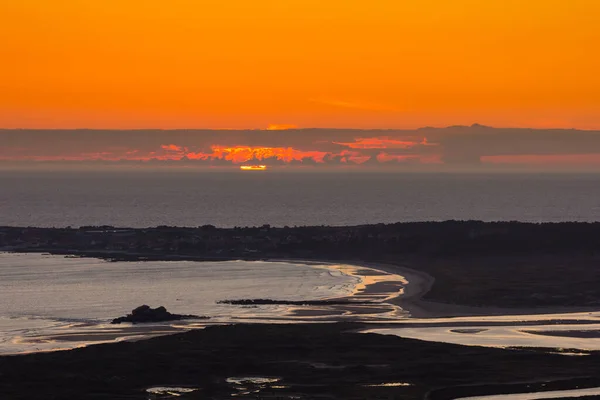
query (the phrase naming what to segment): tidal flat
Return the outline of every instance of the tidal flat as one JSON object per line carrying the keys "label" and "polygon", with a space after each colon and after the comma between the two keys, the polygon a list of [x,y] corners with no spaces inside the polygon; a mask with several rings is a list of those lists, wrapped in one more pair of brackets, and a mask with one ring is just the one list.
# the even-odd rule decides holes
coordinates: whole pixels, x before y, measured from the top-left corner
{"label": "tidal flat", "polygon": [[[512,350],[444,344],[382,335],[357,333],[363,327],[359,324],[337,323],[333,324],[244,324],[213,327],[140,341],[93,346],[68,351],[0,357],[0,393],[11,399],[83,398],[88,399],[149,399],[148,389],[157,387],[194,388],[179,398],[202,399],[225,399],[237,394],[237,398],[324,399],[421,399],[427,394],[434,400],[477,395],[518,392],[534,388],[541,390],[557,390],[600,386],[600,360],[600,352],[591,352],[587,357],[567,357],[535,350]],[[239,385],[231,384],[234,377],[269,378],[249,394],[239,394]]]}

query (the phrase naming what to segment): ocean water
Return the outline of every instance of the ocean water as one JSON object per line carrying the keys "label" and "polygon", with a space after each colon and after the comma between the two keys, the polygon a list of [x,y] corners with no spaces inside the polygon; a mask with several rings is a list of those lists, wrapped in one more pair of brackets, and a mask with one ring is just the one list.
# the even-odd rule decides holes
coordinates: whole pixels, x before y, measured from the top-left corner
{"label": "ocean water", "polygon": [[0,225],[57,227],[91,225],[111,225],[125,227],[145,227],[161,225],[194,226],[209,224],[221,227],[269,225],[275,226],[314,225],[348,225],[410,221],[433,221],[453,219],[540,221],[600,221],[600,174],[464,174],[341,172],[252,171],[163,170],[124,169],[99,171],[0,171]]}

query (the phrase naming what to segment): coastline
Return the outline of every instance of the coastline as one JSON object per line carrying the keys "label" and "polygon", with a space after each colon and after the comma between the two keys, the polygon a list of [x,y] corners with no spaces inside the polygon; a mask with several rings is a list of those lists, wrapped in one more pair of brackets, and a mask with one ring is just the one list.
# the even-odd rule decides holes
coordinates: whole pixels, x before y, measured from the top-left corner
{"label": "coastline", "polygon": [[[378,267],[385,271],[394,272],[406,276],[409,281],[406,294],[396,297],[391,302],[404,308],[410,312],[411,317],[419,319],[451,318],[466,317],[479,317],[537,315],[564,314],[571,314],[595,312],[599,311],[597,307],[530,307],[508,308],[488,306],[478,307],[424,300],[423,298],[431,289],[435,283],[435,278],[427,273],[404,266],[389,264],[366,263],[374,268]],[[414,285],[410,285],[411,279]]]}
{"label": "coastline", "polygon": [[[381,319],[383,323],[405,317],[398,313],[399,308],[380,300],[392,296],[399,287],[395,276],[390,279],[394,285],[379,285],[363,286],[364,281],[375,282],[391,278],[380,274],[374,269],[369,274],[370,268],[363,265],[317,261],[282,259],[276,259],[251,261],[278,262],[296,264],[304,264],[312,269],[311,264],[324,270],[336,271],[353,278],[345,293],[332,292],[329,297],[317,297],[314,301],[308,294],[306,305],[299,301],[290,301],[287,306],[284,301],[280,307],[285,307],[288,311],[278,316],[250,317],[239,318],[234,313],[212,314],[212,320],[194,320],[141,325],[114,326],[103,320],[96,323],[74,323],[69,328],[59,321],[56,327],[54,318],[48,316],[46,325],[38,329],[32,334],[26,322],[19,327],[24,333],[7,333],[10,337],[3,349],[2,354],[21,354],[64,350],[103,343],[114,343],[122,341],[132,341],[149,338],[159,335],[166,335],[194,329],[202,329],[207,326],[230,323],[240,324],[307,323],[314,323],[350,321],[358,322]],[[33,257],[45,256],[45,252],[31,252]],[[58,257],[60,263],[62,257],[73,258],[68,255],[61,254],[51,256]],[[135,304],[126,306],[133,308]]]}
{"label": "coastline", "polygon": [[[424,300],[423,298],[431,289],[435,283],[435,278],[427,273],[403,265],[369,261],[349,260],[311,259],[279,258],[275,259],[267,259],[263,261],[272,261],[326,264],[343,264],[359,268],[367,268],[404,277],[408,282],[403,288],[403,292],[385,302],[401,307],[411,315],[408,319],[426,319],[473,317],[516,316],[532,315],[572,314],[598,312],[598,308],[590,307],[529,307],[507,308],[488,306],[478,307]],[[397,322],[409,323],[406,318]]]}
{"label": "coastline", "polygon": [[[259,324],[245,321],[239,324],[166,332],[158,337],[148,336],[153,327],[139,327],[139,335],[132,335],[128,339],[85,344],[74,350],[20,355],[16,357],[0,357],[0,373],[15,377],[3,386],[0,381],[0,394],[24,389],[18,385],[34,383],[31,390],[37,397],[40,387],[55,387],[57,381],[71,382],[73,374],[80,374],[80,381],[73,385],[82,393],[114,390],[113,394],[134,393],[156,385],[190,387],[206,389],[233,376],[277,376],[290,385],[290,396],[311,390],[316,380],[321,385],[319,390],[334,393],[340,381],[353,382],[352,391],[360,390],[382,397],[416,398],[448,399],[463,395],[504,392],[519,392],[523,387],[513,383],[522,381],[545,382],[538,390],[548,390],[547,381],[577,377],[580,370],[595,371],[600,352],[586,352],[584,357],[567,357],[544,349],[516,351],[477,346],[460,346],[437,340],[409,339],[394,335],[361,333],[374,321],[361,321],[357,323],[278,324],[274,321]],[[370,269],[404,277],[408,282],[397,296],[384,301],[410,311],[412,317],[388,323],[398,328],[404,325],[419,327],[443,317],[444,310],[451,316],[489,316],[500,309],[465,307],[427,302],[422,299],[435,283],[434,278],[425,273],[400,265],[357,261],[281,259],[260,260],[324,265],[328,264],[347,265],[359,271]],[[438,379],[437,375],[423,375],[439,364],[440,353],[448,355],[443,361],[449,376]],[[564,380],[555,384],[558,389],[579,385],[579,381]],[[172,375],[164,376],[165,359],[176,366]],[[482,366],[477,378],[473,381],[470,365]],[[518,315],[531,310],[507,310],[503,315]],[[462,386],[467,378],[478,387],[466,388]],[[102,389],[96,388],[93,380],[102,377]],[[226,384],[220,385],[218,390],[229,395]],[[334,398],[349,398],[350,393],[345,392]],[[597,379],[590,379],[590,386],[598,385]],[[451,324],[458,319],[449,318],[445,324]],[[122,381],[114,381],[115,377],[123,377]],[[255,360],[249,367],[247,359]],[[399,382],[407,385],[392,386]],[[384,322],[377,327],[386,327]]]}
{"label": "coastline", "polygon": [[159,256],[155,254],[128,252],[115,252],[59,251],[48,249],[40,249],[36,251],[25,251],[3,250],[8,253],[34,253],[95,258],[109,261],[193,261],[200,262],[243,261],[285,262],[324,265],[347,265],[358,269],[367,268],[403,277],[409,282],[403,286],[403,291],[393,298],[386,300],[388,304],[399,306],[410,314],[409,318],[420,319],[507,316],[561,314],[589,313],[599,311],[598,307],[584,306],[510,307],[484,306],[472,306],[446,302],[425,300],[424,298],[436,282],[436,278],[426,272],[412,268],[404,264],[365,260],[349,259],[278,257],[208,257],[176,254]]}
{"label": "coastline", "polygon": [[597,238],[600,233],[600,224],[566,223],[541,223],[462,221],[429,222],[362,225],[358,226],[254,227],[220,228],[210,225],[192,228],[169,226],[138,228],[117,228],[109,226],[92,226],[76,228],[50,228],[0,227],[0,249],[17,252],[49,252],[55,254],[77,254],[116,261],[162,261],[191,260],[196,261],[288,259],[349,260],[358,265],[366,262],[395,264],[423,271],[436,278],[436,282],[422,300],[452,305],[453,313],[458,312],[454,305],[469,306],[468,314],[482,314],[481,307],[495,307],[510,310],[525,308],[546,312],[575,307],[579,310],[600,306],[600,292],[593,277],[600,260]]}

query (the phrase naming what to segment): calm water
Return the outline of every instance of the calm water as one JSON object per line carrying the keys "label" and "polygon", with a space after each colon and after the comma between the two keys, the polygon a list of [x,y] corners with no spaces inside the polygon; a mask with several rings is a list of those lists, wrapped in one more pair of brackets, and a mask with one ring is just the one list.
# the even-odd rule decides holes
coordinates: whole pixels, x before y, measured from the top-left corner
{"label": "calm water", "polygon": [[270,224],[274,226],[295,225],[348,225],[385,222],[462,219],[539,221],[600,221],[600,175],[570,174],[422,174],[347,172],[283,172],[277,171],[249,172],[233,171],[229,172],[185,171],[176,169],[156,171],[131,170],[123,171],[81,172],[0,171],[0,225],[61,226],[104,225],[139,227],[162,225],[195,226],[210,224],[225,227]]}
{"label": "calm water", "polygon": [[[596,312],[592,315],[586,316],[578,324],[572,324],[556,319],[557,315],[550,314],[536,316],[537,325],[523,326],[518,316],[513,316],[511,321],[507,321],[505,326],[493,326],[479,325],[481,318],[466,318],[470,325],[466,326],[455,326],[433,327],[374,329],[368,331],[374,333],[385,334],[428,341],[450,343],[471,346],[496,347],[542,347],[552,349],[570,349],[600,351],[600,324],[597,323],[600,313]],[[572,353],[567,351],[565,355],[573,356],[580,355],[585,355],[585,353]],[[578,317],[574,314],[570,318]],[[451,318],[446,320],[452,322]]]}
{"label": "calm water", "polygon": [[[270,321],[289,322],[333,318],[367,318],[370,312],[382,317],[403,318],[400,307],[378,305],[370,309],[345,309],[340,306],[303,307],[278,305],[244,306],[217,303],[221,300],[236,299],[317,300],[365,295],[360,292],[367,285],[387,280],[400,282],[401,277],[391,274],[364,275],[370,269],[346,265],[232,261],[216,262],[111,262],[90,258],[74,258],[31,253],[27,254],[0,253],[0,354],[66,348],[89,343],[133,336],[146,337],[159,331],[164,332],[209,324]],[[183,321],[153,327],[109,324],[112,319],[126,314],[143,303],[155,307],[162,305],[172,312],[208,316],[211,320]],[[398,286],[393,293],[381,294],[383,298],[398,294],[402,287]]]}
{"label": "calm water", "polygon": [[258,313],[261,309],[236,307],[216,303],[220,300],[256,298],[267,298],[283,300],[319,299],[351,295],[358,279],[326,266],[271,262],[226,261],[222,262],[111,262],[90,258],[69,258],[31,253],[27,254],[0,253],[0,316],[11,317],[25,317],[91,321],[106,321],[125,314],[138,305],[164,306],[177,313],[188,314],[232,317]]}

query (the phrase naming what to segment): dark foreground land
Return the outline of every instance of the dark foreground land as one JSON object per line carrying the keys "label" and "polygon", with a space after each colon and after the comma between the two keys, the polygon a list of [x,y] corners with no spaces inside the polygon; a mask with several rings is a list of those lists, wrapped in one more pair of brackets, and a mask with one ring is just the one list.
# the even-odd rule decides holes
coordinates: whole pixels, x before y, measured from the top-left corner
{"label": "dark foreground land", "polygon": [[[530,350],[507,350],[432,343],[381,335],[354,333],[359,325],[339,324],[313,324],[309,325],[243,325],[215,327],[137,342],[93,346],[77,350],[0,358],[0,393],[8,399],[148,399],[146,388],[158,386],[181,386],[199,389],[180,398],[225,399],[236,393],[239,399],[419,399],[427,396],[432,399],[446,399],[475,394],[496,393],[600,386],[600,354],[594,353],[584,357],[571,357]],[[279,382],[252,387],[227,383],[226,379],[233,377],[261,377],[280,378]],[[375,386],[383,383],[406,383],[406,386]],[[528,384],[502,385],[515,382],[531,382]],[[248,391],[259,391],[243,395]]]}
{"label": "dark foreground land", "polygon": [[[148,399],[147,388],[157,386],[181,386],[199,389],[180,398],[225,399],[236,393],[238,398],[323,399],[449,399],[463,396],[566,389],[600,386],[600,351],[581,357],[552,354],[543,349],[512,350],[462,346],[418,341],[389,336],[356,333],[361,325],[337,324],[306,325],[241,325],[216,327],[132,343],[119,343],[53,353],[0,357],[0,396],[11,399]],[[220,229],[210,226],[194,228],[159,227],[148,229],[120,229],[106,226],[57,229],[0,227],[0,250],[49,252],[125,260],[308,259],[384,263],[406,266],[425,272],[436,279],[425,300],[473,306],[494,306],[519,308],[554,307],[600,308],[600,223],[523,224],[449,221],[442,223],[418,223],[345,227],[244,228]],[[259,377],[280,378],[279,382],[258,385],[227,383],[227,377]],[[386,383],[397,384],[392,386],[372,386]]]}

